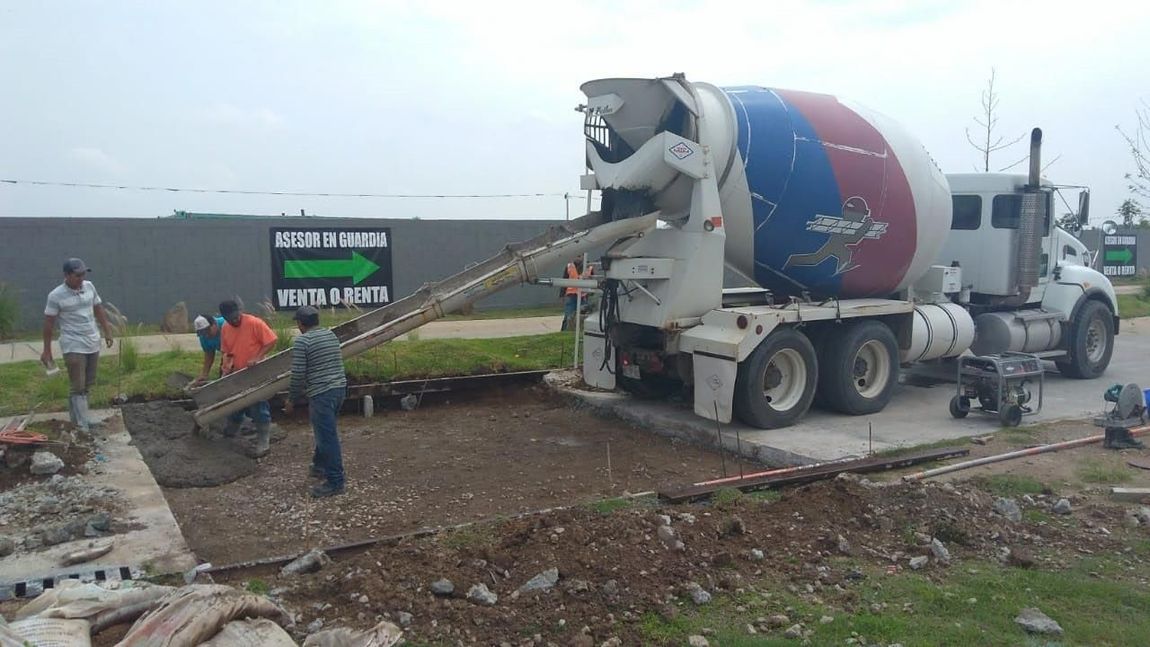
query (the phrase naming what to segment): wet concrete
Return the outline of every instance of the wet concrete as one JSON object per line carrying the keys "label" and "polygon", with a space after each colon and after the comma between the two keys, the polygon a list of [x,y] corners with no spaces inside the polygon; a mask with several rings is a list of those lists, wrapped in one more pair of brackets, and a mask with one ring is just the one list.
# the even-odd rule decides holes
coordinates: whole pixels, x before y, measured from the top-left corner
{"label": "wet concrete", "polygon": [[252,474],[257,469],[257,461],[244,455],[236,444],[219,436],[217,431],[197,433],[191,413],[178,406],[165,402],[151,402],[122,406],[122,413],[125,425],[156,481],[161,486],[177,488],[198,487],[210,487],[228,483]]}

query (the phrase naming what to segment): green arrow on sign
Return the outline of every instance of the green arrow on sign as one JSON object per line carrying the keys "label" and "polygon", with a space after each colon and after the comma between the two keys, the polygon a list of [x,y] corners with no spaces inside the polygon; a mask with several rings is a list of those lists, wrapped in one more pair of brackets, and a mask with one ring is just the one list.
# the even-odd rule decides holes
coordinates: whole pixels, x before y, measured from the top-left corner
{"label": "green arrow on sign", "polygon": [[1111,262],[1110,261],[1128,264],[1134,259],[1134,255],[1129,248],[1123,248],[1119,250],[1107,250],[1104,257],[1106,261]]}
{"label": "green arrow on sign", "polygon": [[349,260],[289,260],[284,262],[284,278],[291,279],[326,279],[349,278],[357,285],[376,272],[380,268],[374,262],[358,253],[353,251]]}

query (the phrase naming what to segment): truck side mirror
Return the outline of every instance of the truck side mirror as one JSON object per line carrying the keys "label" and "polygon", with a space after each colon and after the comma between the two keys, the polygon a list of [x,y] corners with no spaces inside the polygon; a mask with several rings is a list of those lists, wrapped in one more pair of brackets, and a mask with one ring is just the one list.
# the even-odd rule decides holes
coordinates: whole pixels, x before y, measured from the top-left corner
{"label": "truck side mirror", "polygon": [[1080,228],[1084,227],[1088,224],[1089,216],[1089,200],[1090,196],[1089,191],[1085,190],[1080,192],[1079,197],[1079,202],[1078,221]]}

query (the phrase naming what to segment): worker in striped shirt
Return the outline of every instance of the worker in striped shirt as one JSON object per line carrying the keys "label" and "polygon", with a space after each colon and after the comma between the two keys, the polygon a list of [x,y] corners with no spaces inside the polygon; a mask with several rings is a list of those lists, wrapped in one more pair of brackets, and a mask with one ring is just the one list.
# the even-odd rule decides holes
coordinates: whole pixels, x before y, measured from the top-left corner
{"label": "worker in striped shirt", "polygon": [[306,395],[308,400],[310,421],[313,428],[315,446],[310,473],[313,478],[322,478],[324,482],[311,488],[311,495],[316,498],[338,495],[345,491],[345,477],[336,425],[337,417],[347,390],[347,381],[338,338],[331,330],[319,327],[319,311],[313,306],[302,306],[293,315],[301,334],[293,340],[291,377],[289,398],[284,407],[286,413],[292,413],[294,402]]}

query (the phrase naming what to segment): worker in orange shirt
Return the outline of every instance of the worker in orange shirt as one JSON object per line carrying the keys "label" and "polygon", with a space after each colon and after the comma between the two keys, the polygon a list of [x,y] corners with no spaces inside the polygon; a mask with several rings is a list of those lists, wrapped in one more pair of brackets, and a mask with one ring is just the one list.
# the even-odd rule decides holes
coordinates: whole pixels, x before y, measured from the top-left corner
{"label": "worker in orange shirt", "polygon": [[[561,327],[563,331],[574,328],[575,318],[578,314],[579,288],[573,287],[567,287],[561,291],[564,301],[564,314]],[[592,274],[590,266],[584,270],[582,257],[577,257],[567,264],[565,272],[565,279],[586,279]]]}
{"label": "worker in orange shirt", "polygon": [[[278,337],[262,319],[245,313],[234,300],[221,302],[218,310],[227,323],[220,330],[220,342],[223,355],[221,372],[224,376],[249,367],[263,360],[276,343]],[[245,414],[252,419],[256,432],[255,457],[261,457],[269,451],[270,439],[270,407],[268,401],[261,401],[229,416],[224,431],[224,436],[233,437],[238,432],[243,421]]]}

